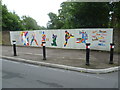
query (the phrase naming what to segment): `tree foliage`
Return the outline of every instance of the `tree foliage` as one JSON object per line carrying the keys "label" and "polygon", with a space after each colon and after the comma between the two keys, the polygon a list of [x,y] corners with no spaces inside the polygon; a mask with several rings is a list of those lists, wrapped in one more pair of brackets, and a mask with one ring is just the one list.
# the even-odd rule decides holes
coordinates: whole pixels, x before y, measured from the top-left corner
{"label": "tree foliage", "polygon": [[45,29],[45,28],[38,25],[36,21],[37,20],[35,20],[31,17],[27,16],[29,17],[25,16],[22,16],[22,20],[15,12],[9,12],[6,5],[1,5],[2,7],[2,30],[4,31],[8,30],[12,31],[27,30],[32,30]]}
{"label": "tree foliage", "polygon": [[112,22],[111,26],[115,28],[119,28],[120,30],[120,2],[115,2],[111,4],[111,9],[112,7],[111,11],[115,13],[112,13],[112,18],[113,16],[112,20],[111,24]]}
{"label": "tree foliage", "polygon": [[36,21],[32,18],[31,17],[23,16],[22,17],[22,24],[25,28],[27,30],[33,30],[31,29],[35,30],[39,29],[39,28]]}
{"label": "tree foliage", "polygon": [[48,21],[47,26],[49,29],[53,29],[51,28],[57,29],[62,28],[60,27],[64,25],[63,24],[61,20],[59,20],[59,17],[55,14],[51,12],[47,15],[49,16],[51,21]]}
{"label": "tree foliage", "polygon": [[3,5],[2,8],[2,30],[18,30],[23,29],[23,25],[22,27],[21,21],[18,15],[16,14],[14,13],[16,12],[11,13],[13,12],[8,12],[6,5]]}
{"label": "tree foliage", "polygon": [[[120,3],[115,3],[109,4],[109,2],[78,2],[80,3],[76,2],[63,2],[61,5],[61,9],[58,10],[59,13],[58,16],[53,13],[49,13],[48,16],[50,17],[50,21],[48,22],[49,24],[48,23],[48,28],[66,28],[64,29],[73,28],[104,28],[111,27],[115,26],[113,21],[117,20],[116,21],[116,26],[119,26],[120,23],[118,24],[120,17]],[[112,17],[112,21],[110,21],[110,16],[109,12],[112,10],[114,11],[114,15]],[[55,18],[52,18],[53,17]]]}

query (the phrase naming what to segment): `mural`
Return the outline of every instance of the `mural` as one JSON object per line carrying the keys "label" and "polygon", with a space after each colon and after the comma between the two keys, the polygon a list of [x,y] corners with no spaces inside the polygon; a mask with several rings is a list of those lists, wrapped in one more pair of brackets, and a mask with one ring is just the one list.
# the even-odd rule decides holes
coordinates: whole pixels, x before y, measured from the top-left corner
{"label": "mural", "polygon": [[49,38],[46,38],[46,35],[44,31],[43,30],[42,35],[41,46],[43,46],[43,45],[42,41],[43,42],[49,41]]}
{"label": "mural", "polygon": [[76,43],[86,43],[86,40],[88,40],[88,34],[84,31],[79,31],[79,35],[81,35],[81,38],[78,38],[76,39]]}
{"label": "mural", "polygon": [[23,44],[24,45],[29,46],[29,39],[28,32],[20,32],[21,40]]}
{"label": "mural", "polygon": [[81,49],[86,49],[85,43],[89,42],[90,44],[91,42],[91,49],[98,50],[102,50],[109,51],[110,49],[110,43],[112,43],[113,35],[113,30],[112,28],[100,29],[101,28],[97,29],[93,28],[95,29],[90,28],[92,29],[70,29],[64,30],[66,29],[54,30],[44,30],[28,31],[10,31],[10,35],[11,45],[13,40],[16,40],[16,44],[18,45],[33,46],[33,45],[35,46],[39,46],[39,47],[43,46],[42,43],[42,42],[46,42],[46,47],[56,46],[53,48],[64,48]]}
{"label": "mural", "polygon": [[105,42],[106,44],[106,39],[105,39],[107,35],[107,31],[103,30],[105,31],[101,30],[97,31],[96,29],[96,31],[92,31],[92,41],[97,41],[99,46],[105,46],[106,45]]}
{"label": "mural", "polygon": [[[42,41],[40,42],[46,42],[46,36],[43,30],[42,35]],[[41,46],[43,46],[43,43],[41,43]]]}
{"label": "mural", "polygon": [[37,42],[35,33],[33,31],[32,36],[32,37],[30,45],[32,45],[33,41],[35,42],[38,47],[38,42]]}
{"label": "mural", "polygon": [[57,46],[56,39],[57,37],[58,36],[53,34],[52,38],[54,39],[51,41],[54,41],[50,44],[53,46]]}
{"label": "mural", "polygon": [[64,46],[65,48],[68,43],[68,41],[69,39],[75,37],[67,31],[65,31],[65,41]]}
{"label": "mural", "polygon": [[42,35],[42,42],[45,42],[46,40],[46,36],[43,30]]}

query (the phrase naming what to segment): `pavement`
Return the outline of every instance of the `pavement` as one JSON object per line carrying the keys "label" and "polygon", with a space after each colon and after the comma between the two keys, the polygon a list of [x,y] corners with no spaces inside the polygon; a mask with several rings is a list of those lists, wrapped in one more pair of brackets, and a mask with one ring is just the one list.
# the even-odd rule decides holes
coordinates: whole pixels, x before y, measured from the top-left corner
{"label": "pavement", "polygon": [[114,54],[114,56],[113,60],[114,64],[109,64],[109,60],[110,54],[109,52],[101,51],[95,51],[91,50],[90,53],[90,65],[88,66],[85,65],[86,61],[86,51],[84,50],[66,49],[48,48],[46,48],[46,56],[47,60],[43,60],[43,51],[41,47],[31,47],[21,46],[17,46],[17,56],[13,56],[13,47],[11,46],[2,46],[2,58],[16,61],[28,63],[32,64],[45,66],[49,67],[58,68],[69,70],[81,72],[94,73],[99,73],[97,74],[103,73],[107,73],[117,71],[119,70],[118,58],[120,55],[120,54]]}

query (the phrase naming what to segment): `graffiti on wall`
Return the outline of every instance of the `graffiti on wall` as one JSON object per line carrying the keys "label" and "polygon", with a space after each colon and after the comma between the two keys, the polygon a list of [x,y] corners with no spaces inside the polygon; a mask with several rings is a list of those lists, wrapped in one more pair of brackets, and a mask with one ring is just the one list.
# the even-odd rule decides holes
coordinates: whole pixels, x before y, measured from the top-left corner
{"label": "graffiti on wall", "polygon": [[53,46],[57,46],[56,39],[57,39],[57,35],[54,35],[53,33],[52,38],[53,39],[51,45]]}
{"label": "graffiti on wall", "polygon": [[68,43],[68,41],[70,38],[74,38],[74,36],[67,31],[65,31],[65,41],[64,46],[65,48]]}
{"label": "graffiti on wall", "polygon": [[21,42],[22,40],[23,45],[29,46],[29,39],[28,32],[20,32]]}
{"label": "graffiti on wall", "polygon": [[82,36],[80,38],[76,38],[76,43],[86,43],[86,42],[88,39],[88,34],[84,31],[79,31],[79,35]]}
{"label": "graffiti on wall", "polygon": [[99,46],[105,46],[106,40],[105,39],[107,35],[107,31],[103,30],[98,30],[100,31],[95,30],[97,31],[92,31],[92,41],[97,41]]}

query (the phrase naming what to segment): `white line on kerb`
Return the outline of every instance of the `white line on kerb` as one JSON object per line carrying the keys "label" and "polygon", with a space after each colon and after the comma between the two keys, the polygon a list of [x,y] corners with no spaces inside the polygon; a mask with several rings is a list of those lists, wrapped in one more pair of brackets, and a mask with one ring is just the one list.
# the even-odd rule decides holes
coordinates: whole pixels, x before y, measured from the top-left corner
{"label": "white line on kerb", "polygon": [[[4,61],[13,63],[17,64],[15,63],[20,64],[20,62],[18,62],[6,60],[4,58]],[[3,59],[2,58],[2,60],[3,60]]]}
{"label": "white line on kerb", "polygon": [[[36,67],[39,68],[41,66],[29,64],[24,63],[24,65],[32,67]],[[18,64],[22,63],[20,62],[13,61],[5,60],[4,58],[4,61],[13,63]],[[47,68],[50,70],[58,71],[58,70],[59,69],[53,68]],[[59,70],[59,71],[64,72],[66,71],[63,70]]]}
{"label": "white line on kerb", "polygon": [[35,55],[42,56],[44,54],[39,54],[29,53],[17,52],[20,53],[30,55]]}

